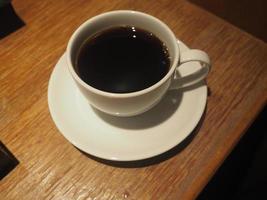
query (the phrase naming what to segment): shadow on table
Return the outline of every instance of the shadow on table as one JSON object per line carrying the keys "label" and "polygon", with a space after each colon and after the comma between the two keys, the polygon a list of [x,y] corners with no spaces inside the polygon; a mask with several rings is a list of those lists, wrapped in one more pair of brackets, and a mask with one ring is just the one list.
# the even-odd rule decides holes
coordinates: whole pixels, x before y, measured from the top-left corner
{"label": "shadow on table", "polygon": [[[96,110],[95,111],[102,119],[113,126],[129,129],[143,129],[155,126],[163,122],[169,118],[175,111],[179,106],[181,102],[183,93],[189,90],[194,89],[203,85],[203,82],[188,87],[182,88],[180,92],[174,91],[169,91],[165,96],[160,103],[150,110],[143,114],[135,117],[128,117],[124,118],[116,117],[108,115]],[[101,163],[116,167],[127,168],[134,168],[143,167],[156,164],[165,161],[181,152],[191,142],[198,132],[205,118],[206,112],[206,108],[198,124],[194,130],[190,133],[188,137],[179,144],[173,148],[164,153],[147,159],[132,161],[114,161],[102,159],[86,153],[78,149],[80,151],[89,158],[90,158]]]}
{"label": "shadow on table", "polygon": [[16,12],[13,7],[12,4],[8,4],[1,7],[0,8],[0,39],[4,38],[5,37],[15,31],[19,29],[25,25],[24,21],[16,14]]}

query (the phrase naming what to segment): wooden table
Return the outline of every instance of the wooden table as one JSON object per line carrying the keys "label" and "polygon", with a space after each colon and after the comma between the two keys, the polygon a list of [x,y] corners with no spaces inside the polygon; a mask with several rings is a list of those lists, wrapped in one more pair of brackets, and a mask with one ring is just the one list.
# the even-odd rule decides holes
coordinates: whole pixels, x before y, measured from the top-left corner
{"label": "wooden table", "polygon": [[[54,1],[14,0],[13,4],[19,14],[26,23],[24,27],[0,41],[0,137],[2,141],[15,155],[20,161],[19,165],[0,182],[0,199],[10,200],[17,199],[21,200],[25,199],[80,199],[102,200],[109,199],[168,199],[172,200],[181,199],[194,199],[206,184],[242,136],[266,103],[267,95],[267,45],[263,42],[185,0],[162,0],[156,1],[130,0],[104,1],[90,0],[62,0]],[[116,9],[132,9],[146,12],[159,18],[168,24],[179,38],[191,47],[202,49],[209,53],[214,67],[206,80],[210,90],[205,114],[196,132],[185,147],[179,150],[175,149],[159,157],[157,162],[121,163],[103,162],[89,157],[82,153],[73,146],[60,134],[50,116],[47,103],[47,89],[49,77],[56,63],[65,50],[69,38],[75,29],[87,19],[97,14]]]}

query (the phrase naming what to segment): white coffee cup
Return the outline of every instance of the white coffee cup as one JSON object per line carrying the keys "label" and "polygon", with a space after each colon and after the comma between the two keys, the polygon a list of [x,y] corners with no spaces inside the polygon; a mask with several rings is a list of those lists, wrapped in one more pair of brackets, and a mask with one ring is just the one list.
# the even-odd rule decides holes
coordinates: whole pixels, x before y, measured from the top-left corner
{"label": "white coffee cup", "polygon": [[[132,116],[143,113],[151,108],[158,103],[169,89],[176,89],[181,87],[180,80],[186,77],[176,78],[175,73],[178,66],[186,62],[198,61],[202,64],[202,69],[192,73],[196,78],[190,81],[187,85],[195,84],[206,77],[209,71],[210,65],[210,60],[207,54],[200,50],[191,50],[181,53],[176,38],[174,34],[167,25],[158,19],[150,15],[141,12],[126,10],[120,10],[118,11],[112,11],[98,15],[88,20],[79,27],[73,34],[69,40],[66,53],[67,57],[67,63],[69,71],[74,80],[81,92],[92,106],[101,111],[116,116]],[[112,27],[120,26],[123,25],[127,25],[140,28],[152,33],[158,37],[167,47],[170,57],[170,68],[167,74],[155,84],[145,89],[139,91],[128,93],[112,93],[103,91],[90,86],[81,79],[76,72],[74,66],[76,57],[84,41],[89,37],[102,30]]]}

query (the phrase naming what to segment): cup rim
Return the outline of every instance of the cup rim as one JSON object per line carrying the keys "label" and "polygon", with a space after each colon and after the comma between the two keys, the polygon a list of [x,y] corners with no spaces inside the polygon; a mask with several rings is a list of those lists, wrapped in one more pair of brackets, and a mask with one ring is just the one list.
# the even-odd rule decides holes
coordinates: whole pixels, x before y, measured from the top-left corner
{"label": "cup rim", "polygon": [[[178,65],[179,55],[179,48],[177,44],[177,40],[176,37],[169,27],[163,22],[157,18],[153,16],[139,11],[129,10],[116,10],[112,11],[106,12],[95,16],[87,20],[78,27],[74,32],[68,42],[66,52],[67,56],[67,63],[69,71],[73,78],[82,86],[86,89],[90,91],[99,95],[108,97],[113,98],[122,98],[139,96],[150,92],[161,86],[164,83],[171,77],[175,70],[177,65]],[[71,51],[73,44],[75,40],[86,26],[90,25],[92,22],[104,17],[110,16],[116,14],[126,14],[128,13],[137,14],[146,17],[150,18],[150,19],[155,21],[165,28],[171,38],[176,45],[175,46],[175,50],[174,54],[173,63],[170,68],[167,74],[161,79],[156,83],[149,87],[138,91],[126,93],[114,93],[101,90],[98,89],[91,86],[82,80],[74,69],[74,67],[71,61]]]}

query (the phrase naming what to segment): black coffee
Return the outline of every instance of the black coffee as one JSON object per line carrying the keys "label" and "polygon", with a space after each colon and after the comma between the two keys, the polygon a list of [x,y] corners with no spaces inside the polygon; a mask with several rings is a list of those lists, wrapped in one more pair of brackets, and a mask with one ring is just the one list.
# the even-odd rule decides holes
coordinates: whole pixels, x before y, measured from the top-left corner
{"label": "black coffee", "polygon": [[91,86],[100,90],[115,93],[126,93],[138,91],[149,87],[161,80],[168,72],[170,64],[169,55],[166,46],[154,35],[142,29],[137,28],[135,27],[124,26],[120,27],[115,27],[102,31],[89,38],[88,38],[81,48],[76,60],[76,70],[81,79]]}

